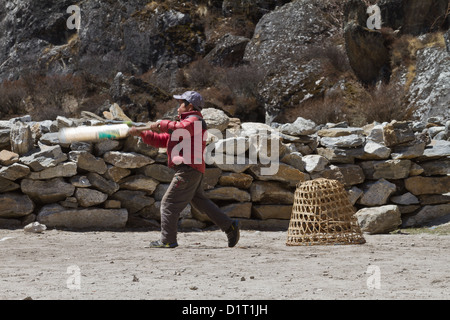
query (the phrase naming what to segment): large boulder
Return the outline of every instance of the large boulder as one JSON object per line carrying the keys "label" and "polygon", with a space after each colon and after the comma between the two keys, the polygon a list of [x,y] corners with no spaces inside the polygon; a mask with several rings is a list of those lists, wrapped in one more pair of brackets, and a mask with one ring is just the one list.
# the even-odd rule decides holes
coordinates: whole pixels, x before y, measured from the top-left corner
{"label": "large boulder", "polygon": [[385,206],[370,208],[365,208],[357,211],[355,215],[357,219],[362,231],[371,234],[382,234],[387,233],[394,230],[400,226],[402,222],[401,218],[401,214],[397,205],[386,205]]}
{"label": "large boulder", "polygon": [[321,43],[325,39],[338,32],[341,26],[330,14],[334,9],[330,3],[325,1],[301,0],[291,2],[279,7],[263,16],[256,26],[254,34],[245,51],[244,60],[260,67],[266,71],[266,75],[259,87],[259,95],[265,107],[267,124],[277,120],[280,111],[286,108],[297,106],[301,102],[316,94],[323,93],[327,81],[321,81],[321,61],[314,59],[307,61],[299,61],[301,56],[311,47]]}

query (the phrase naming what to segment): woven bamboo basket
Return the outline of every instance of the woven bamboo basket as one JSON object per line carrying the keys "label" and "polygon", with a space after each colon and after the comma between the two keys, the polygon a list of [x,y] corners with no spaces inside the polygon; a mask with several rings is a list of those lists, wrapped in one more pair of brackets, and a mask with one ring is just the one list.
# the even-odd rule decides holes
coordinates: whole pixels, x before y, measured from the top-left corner
{"label": "woven bamboo basket", "polygon": [[288,231],[287,242],[287,246],[316,245],[353,244],[363,244],[365,241],[355,215],[355,210],[348,197],[348,194],[341,183],[335,180],[319,178],[298,184],[295,193],[294,202]]}

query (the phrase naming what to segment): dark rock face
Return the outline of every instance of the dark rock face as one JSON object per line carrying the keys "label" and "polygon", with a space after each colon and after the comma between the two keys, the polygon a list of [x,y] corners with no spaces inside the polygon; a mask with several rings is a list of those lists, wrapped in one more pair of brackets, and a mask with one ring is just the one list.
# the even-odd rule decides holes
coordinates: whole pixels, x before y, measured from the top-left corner
{"label": "dark rock face", "polygon": [[[367,2],[362,0],[332,1],[313,0],[165,1],[130,0],[108,1],[87,0],[79,3],[81,14],[81,28],[77,30],[68,28],[66,22],[71,17],[67,9],[74,1],[46,1],[3,0],[0,4],[0,82],[28,77],[36,84],[34,75],[50,76],[68,76],[83,80],[83,94],[74,90],[65,108],[70,110],[82,107],[90,111],[111,98],[137,121],[147,119],[157,113],[154,109],[156,102],[166,102],[168,95],[159,90],[156,85],[168,91],[178,91],[191,89],[204,90],[214,87],[224,95],[218,106],[234,110],[248,108],[247,113],[232,113],[246,119],[266,119],[266,123],[286,121],[292,114],[286,116],[280,113],[289,108],[299,110],[309,101],[316,102],[332,94],[351,95],[352,91],[344,86],[351,82],[357,83],[361,90],[381,81],[385,84],[405,79],[400,85],[408,91],[408,104],[422,108],[439,105],[439,110],[424,110],[423,116],[438,114],[445,103],[446,78],[438,74],[448,71],[449,29],[448,0],[381,0],[376,3],[381,8],[382,30],[367,29]],[[245,66],[257,76],[250,94],[244,97],[236,95],[236,86],[223,89],[220,83],[211,83],[222,77],[214,75],[207,79],[208,85],[197,84],[189,80],[189,68],[199,61],[212,65],[218,70]],[[408,36],[422,43],[411,54],[408,63],[393,54],[393,45],[404,35],[405,51],[409,50]],[[438,39],[423,45],[424,33],[436,32]],[[198,64],[195,72],[207,74],[209,70],[200,70],[204,64]],[[248,30],[237,30],[237,26],[247,26]],[[425,79],[437,79],[433,84]],[[120,72],[122,77],[114,79]]]}
{"label": "dark rock face", "polygon": [[15,1],[1,1],[0,6],[0,50],[0,79],[7,79],[16,78],[19,73],[36,64],[37,59],[45,48],[50,45],[61,45],[65,43],[73,32],[69,32],[66,27],[66,20],[69,16],[66,12],[66,8],[73,3],[67,0],[54,2],[46,1]]}
{"label": "dark rock face", "polygon": [[128,77],[119,72],[115,77],[110,89],[110,93],[115,102],[121,105],[125,113],[131,115],[138,121],[145,122],[154,117],[152,113],[154,110],[155,103],[163,101],[169,101],[172,97],[157,87],[132,76]]}
{"label": "dark rock face", "polygon": [[347,23],[344,34],[346,43],[346,49],[350,64],[358,78],[364,83],[369,84],[377,82],[379,80],[388,80],[390,73],[390,55],[389,50],[385,44],[385,40],[382,34],[378,32],[369,30],[359,25],[354,21]]}
{"label": "dark rock face", "polygon": [[352,67],[358,78],[365,84],[373,84],[380,80],[388,81],[390,76],[390,46],[395,37],[394,30],[397,30],[397,35],[408,34],[415,36],[444,28],[448,28],[448,18],[446,14],[449,5],[447,0],[441,0],[435,1],[429,0],[425,1],[413,0],[382,0],[377,4],[380,8],[381,12],[382,26],[382,30],[369,30],[366,25],[368,16],[365,3],[361,0],[349,0],[344,7],[344,33],[346,44],[347,53]]}
{"label": "dark rock face", "polygon": [[448,0],[381,0],[378,4],[381,10],[382,19],[385,25],[396,30],[401,28],[402,34],[407,34],[418,35],[437,30],[441,27],[446,25],[448,29],[449,17],[445,18],[445,15],[448,8]]}
{"label": "dark rock face", "polygon": [[241,64],[244,56],[246,47],[250,39],[244,37],[227,34],[222,38],[213,50],[206,55],[205,59],[211,63],[211,64],[223,67],[232,67]]}
{"label": "dark rock face", "polygon": [[109,72],[114,75],[119,71],[141,74],[152,68],[163,68],[169,65],[183,66],[192,61],[195,55],[204,53],[205,40],[202,31],[192,20],[189,13],[183,13],[169,8],[148,6],[148,1],[139,0],[111,2],[107,1],[86,1],[80,4],[81,16],[81,26],[79,31],[68,29],[66,23],[70,15],[65,10],[74,3],[70,1],[36,1],[29,3],[9,0],[0,4],[0,30],[5,30],[0,39],[0,79],[15,79],[28,68],[35,69],[30,63],[40,62],[39,68],[48,71],[73,73],[81,69],[99,73]]}

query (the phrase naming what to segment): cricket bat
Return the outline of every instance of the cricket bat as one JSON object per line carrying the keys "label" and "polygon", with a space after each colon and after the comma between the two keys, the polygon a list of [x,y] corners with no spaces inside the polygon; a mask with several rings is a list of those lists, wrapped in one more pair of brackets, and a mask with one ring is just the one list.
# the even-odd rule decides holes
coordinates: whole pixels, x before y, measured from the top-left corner
{"label": "cricket bat", "polygon": [[[81,142],[94,141],[106,139],[118,139],[127,137],[128,133],[130,129],[133,125],[132,123],[121,123],[123,124],[118,124],[98,126],[83,126],[68,128],[64,128],[59,131],[58,136],[60,142],[64,143]],[[136,126],[137,131],[143,131],[150,130],[150,124],[145,126]]]}

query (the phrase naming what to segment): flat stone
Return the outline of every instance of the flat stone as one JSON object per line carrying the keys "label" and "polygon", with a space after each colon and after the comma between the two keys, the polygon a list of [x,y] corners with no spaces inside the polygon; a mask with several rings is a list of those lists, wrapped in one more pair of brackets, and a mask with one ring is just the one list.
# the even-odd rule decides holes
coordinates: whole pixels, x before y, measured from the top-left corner
{"label": "flat stone", "polygon": [[361,147],[357,148],[351,148],[347,149],[343,148],[317,148],[317,154],[321,155],[328,159],[330,163],[337,163],[350,164],[354,163],[354,159],[363,157],[364,153],[364,149]]}
{"label": "flat stone", "polygon": [[278,181],[286,184],[291,187],[295,186],[299,183],[305,181],[308,177],[306,174],[295,168],[284,163],[280,163],[274,164],[273,162],[270,166],[258,164],[259,165],[253,165],[249,168],[249,172],[258,180],[263,181]]}
{"label": "flat stone", "polygon": [[214,165],[223,171],[241,173],[245,171],[252,165],[248,158],[241,157],[237,157],[226,155],[221,154],[217,154],[213,156],[205,159],[206,163],[209,164]]}
{"label": "flat stone", "polygon": [[71,209],[65,208],[57,204],[50,204],[41,209],[37,217],[38,222],[44,224],[48,227],[55,228],[91,229],[99,228],[104,229],[117,229],[124,228],[128,219],[128,213],[126,209],[107,209],[97,208],[75,209]]}
{"label": "flat stone", "polygon": [[447,157],[450,153],[450,141],[440,140],[432,140],[430,144],[427,145],[424,151],[422,156],[418,157],[416,160],[420,161],[424,161],[438,159],[438,158]]}
{"label": "flat stone", "polygon": [[34,208],[34,204],[28,196],[14,192],[6,193],[0,194],[0,218],[18,218],[23,217],[33,212]]}
{"label": "flat stone", "polygon": [[423,170],[423,174],[426,176],[450,175],[450,158],[441,158],[441,159],[424,162],[421,162],[420,165],[421,166]]}
{"label": "flat stone", "polygon": [[292,212],[292,205],[254,205],[253,208],[253,215],[258,218],[263,220],[272,219],[279,219],[290,220]]}
{"label": "flat stone", "polygon": [[19,160],[19,156],[17,153],[6,150],[1,150],[0,153],[0,165],[7,166],[18,162]]}
{"label": "flat stone", "polygon": [[118,191],[120,187],[119,184],[111,180],[109,180],[96,173],[90,172],[92,173],[88,173],[87,177],[88,179],[90,184],[96,189],[109,195],[111,195]]}
{"label": "flat stone", "polygon": [[19,184],[9,180],[0,177],[0,193],[3,193],[13,191],[21,188]]}
{"label": "flat stone", "polygon": [[12,164],[12,165],[0,168],[0,177],[13,181],[17,180],[26,176],[30,173],[30,169],[28,166],[17,163]]}
{"label": "flat stone", "polygon": [[87,188],[77,188],[75,192],[75,196],[80,206],[85,207],[89,207],[98,205],[104,203],[108,197],[108,195],[99,191]]}
{"label": "flat stone", "polygon": [[162,183],[170,183],[172,180],[176,171],[171,168],[170,169],[167,165],[159,164],[151,164],[137,170],[137,173],[139,173],[157,180]]}
{"label": "flat stone", "polygon": [[304,171],[305,169],[303,160],[302,155],[300,152],[294,152],[287,154],[282,157],[281,162],[282,162],[291,166],[301,171]]}
{"label": "flat stone", "polygon": [[382,144],[369,140],[365,143],[364,150],[364,155],[357,158],[361,159],[366,160],[378,160],[387,159],[389,158],[391,153],[391,149],[387,147]]}
{"label": "flat stone", "polygon": [[130,175],[131,174],[131,170],[130,169],[115,167],[117,166],[107,165],[107,169],[103,176],[108,179],[113,181],[117,183],[118,182],[122,179]]}
{"label": "flat stone", "polygon": [[421,227],[431,225],[438,225],[442,223],[448,222],[450,219],[450,204],[440,204],[438,205],[427,205],[423,207],[416,213],[404,219],[402,227]]}
{"label": "flat stone", "polygon": [[450,180],[450,176],[436,177],[430,177],[414,176],[416,177],[411,177],[405,180],[405,186],[408,191],[415,195],[434,194],[443,194],[449,192]]}
{"label": "flat stone", "polygon": [[350,187],[350,186],[359,184],[364,182],[365,176],[363,170],[358,165],[350,164],[339,164],[327,166],[323,171],[311,174],[311,179],[324,178],[329,179],[336,180],[343,184],[346,187]]}
{"label": "flat stone", "polygon": [[361,146],[364,144],[365,140],[364,136],[355,134],[351,134],[351,135],[339,137],[322,137],[320,140],[320,144],[326,148],[353,148]]}
{"label": "flat stone", "polygon": [[409,192],[399,196],[394,196],[390,198],[391,202],[392,202],[399,205],[408,205],[417,204],[419,203],[419,199],[415,196]]}
{"label": "flat stone", "polygon": [[450,203],[450,192],[440,195],[423,195],[419,196],[420,204],[423,205],[443,204]]}
{"label": "flat stone", "polygon": [[122,168],[131,169],[140,168],[153,163],[156,162],[151,158],[147,156],[133,152],[108,151],[104,154],[103,158],[106,162],[118,167]]}
{"label": "flat stone", "polygon": [[148,194],[151,195],[155,190],[159,183],[160,182],[152,178],[142,175],[132,175],[134,176],[129,176],[123,179],[119,182],[120,186],[120,189],[123,189],[139,191],[144,191]]}
{"label": "flat stone", "polygon": [[303,117],[298,117],[293,123],[289,123],[281,125],[279,129],[282,133],[294,136],[306,135],[313,134],[315,131],[316,125],[317,127],[316,123],[310,120],[302,118]]}
{"label": "flat stone", "polygon": [[391,147],[397,145],[411,141],[415,139],[414,133],[411,127],[409,122],[400,122],[395,120],[383,127],[383,134],[384,142],[387,147]]}
{"label": "flat stone", "polygon": [[239,202],[247,202],[251,201],[251,198],[249,192],[233,187],[219,187],[214,189],[206,191],[205,193],[208,198],[212,200],[231,200]]}
{"label": "flat stone", "polygon": [[41,145],[40,151],[35,152],[28,156],[24,156],[19,159],[19,162],[30,167],[34,171],[41,171],[48,168],[53,167],[67,160],[67,155],[63,153],[59,145],[53,146],[45,146]]}
{"label": "flat stone", "polygon": [[393,159],[410,159],[417,158],[423,155],[425,148],[425,143],[423,142],[417,142],[419,143],[415,143],[408,145],[400,145],[393,147],[391,155],[392,160]]}
{"label": "flat stone", "polygon": [[95,155],[99,157],[103,156],[106,152],[119,150],[122,144],[121,141],[112,139],[105,139],[95,143],[94,148]]}
{"label": "flat stone", "polygon": [[356,205],[355,204],[361,196],[363,193],[363,192],[360,188],[353,186],[352,188],[347,191],[349,195],[349,200],[352,205]]}
{"label": "flat stone", "polygon": [[69,159],[77,164],[78,168],[84,171],[95,172],[99,174],[103,174],[106,172],[107,168],[105,161],[101,158],[97,158],[92,154],[86,151],[70,151],[69,154]]}
{"label": "flat stone", "polygon": [[120,190],[110,197],[111,199],[120,201],[122,208],[126,208],[131,215],[138,212],[144,208],[153,205],[156,200],[148,196],[146,192],[142,191]]}
{"label": "flat stone", "polygon": [[361,135],[365,132],[362,128],[352,127],[347,127],[343,128],[335,127],[336,128],[332,128],[322,129],[318,131],[317,130],[317,135],[321,137],[336,137],[347,136],[352,134]]}
{"label": "flat stone", "polygon": [[380,178],[389,179],[403,179],[408,177],[410,172],[412,162],[409,160],[385,160],[381,161],[366,161],[359,163],[367,179],[382,179]]}
{"label": "flat stone", "polygon": [[31,172],[28,176],[27,178],[35,180],[45,180],[54,178],[59,177],[71,177],[76,175],[77,173],[77,164],[73,162],[65,162],[57,165],[57,166],[42,170],[43,171],[35,172]]}
{"label": "flat stone", "polygon": [[234,218],[249,218],[251,217],[252,209],[252,203],[250,202],[241,202],[239,203],[235,203],[220,207],[221,210],[228,216]]}
{"label": "flat stone", "polygon": [[378,206],[386,204],[388,199],[396,190],[396,184],[391,183],[384,179],[381,179],[375,182],[367,184],[363,195],[360,199],[358,203],[362,205],[371,206]]}
{"label": "flat stone", "polygon": [[277,182],[265,181],[254,181],[250,187],[250,191],[252,202],[258,202],[262,204],[293,204],[294,200],[294,192],[290,191],[285,188],[281,184]]}
{"label": "flat stone", "polygon": [[219,180],[219,184],[222,186],[230,186],[235,187],[241,189],[249,189],[253,181],[253,177],[250,175],[243,173],[225,172],[220,176]]}
{"label": "flat stone", "polygon": [[55,178],[48,180],[39,180],[23,179],[20,186],[23,193],[27,194],[34,201],[46,204],[49,203],[53,203],[64,200],[65,198],[73,195],[75,188],[72,184],[64,182],[63,178]]}

